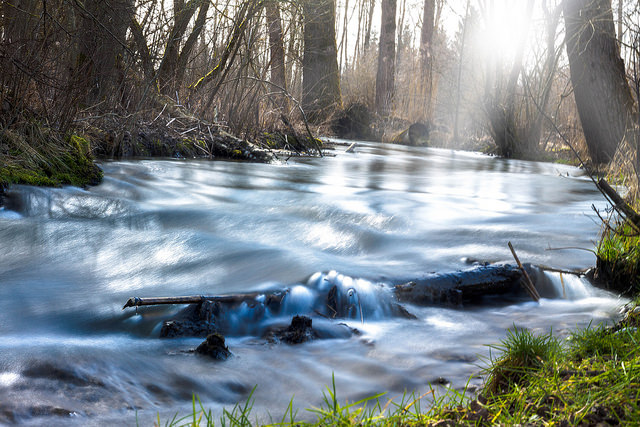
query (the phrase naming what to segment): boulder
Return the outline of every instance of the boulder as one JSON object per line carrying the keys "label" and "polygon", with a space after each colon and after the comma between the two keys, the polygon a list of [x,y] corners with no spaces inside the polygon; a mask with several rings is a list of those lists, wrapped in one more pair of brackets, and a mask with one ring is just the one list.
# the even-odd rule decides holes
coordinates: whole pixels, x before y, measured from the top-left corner
{"label": "boulder", "polygon": [[187,307],[176,315],[174,319],[164,321],[160,333],[160,338],[171,338],[187,336],[200,337],[206,337],[218,331],[215,322],[216,316],[218,316],[221,309],[219,302],[213,301],[204,301],[197,304],[192,304]]}
{"label": "boulder", "polygon": [[207,336],[206,340],[201,343],[196,349],[196,353],[208,356],[216,360],[225,360],[229,358],[232,354],[229,350],[225,343],[225,338],[221,335],[217,333],[214,333]]}
{"label": "boulder", "polygon": [[430,129],[428,125],[421,123],[414,123],[405,130],[396,136],[392,139],[392,143],[404,145],[418,146],[423,145],[427,145],[429,138]]}
{"label": "boulder", "polygon": [[286,329],[275,332],[275,336],[279,341],[291,344],[298,344],[318,338],[312,327],[312,320],[310,317],[297,315],[293,317],[290,325]]}

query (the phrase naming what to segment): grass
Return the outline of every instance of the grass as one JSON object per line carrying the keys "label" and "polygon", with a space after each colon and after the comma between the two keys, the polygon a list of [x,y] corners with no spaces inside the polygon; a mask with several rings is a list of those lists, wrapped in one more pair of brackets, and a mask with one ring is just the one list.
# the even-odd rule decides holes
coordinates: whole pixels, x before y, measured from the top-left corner
{"label": "grass", "polygon": [[633,295],[640,292],[640,236],[638,232],[627,223],[623,222],[612,227],[608,227],[604,230],[597,249],[597,267],[600,278],[609,284],[613,290],[621,292],[627,295]]}
{"label": "grass", "polygon": [[626,317],[614,327],[592,326],[574,331],[567,339],[562,340],[551,334],[536,335],[525,329],[511,329],[502,343],[491,347],[498,354],[489,358],[489,366],[484,373],[488,379],[478,395],[474,396],[451,389],[438,395],[433,388],[428,392],[435,401],[426,411],[420,405],[424,396],[405,395],[397,401],[389,400],[383,404],[382,393],[356,402],[340,404],[334,380],[324,395],[324,404],[319,408],[308,409],[316,418],[312,421],[299,420],[291,399],[282,419],[261,423],[251,416],[253,391],[245,403],[225,411],[216,422],[197,398],[193,398],[193,413],[183,418],[170,420],[162,424],[158,417],[157,425],[170,427],[185,426],[241,426],[264,425],[291,426],[443,426],[535,425],[546,426],[600,425],[640,425],[640,331],[640,313],[633,310],[634,306],[629,308]]}

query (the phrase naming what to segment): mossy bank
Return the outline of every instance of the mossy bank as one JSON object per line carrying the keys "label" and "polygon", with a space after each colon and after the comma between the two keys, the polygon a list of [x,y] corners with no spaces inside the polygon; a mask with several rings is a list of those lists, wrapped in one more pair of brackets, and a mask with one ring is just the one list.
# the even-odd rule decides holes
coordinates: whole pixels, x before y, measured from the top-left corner
{"label": "mossy bank", "polygon": [[23,124],[20,128],[0,128],[0,188],[4,189],[11,184],[21,184],[57,187],[63,185],[73,185],[81,187],[98,184],[102,178],[102,171],[94,163],[89,140],[74,134],[63,135],[37,122]]}

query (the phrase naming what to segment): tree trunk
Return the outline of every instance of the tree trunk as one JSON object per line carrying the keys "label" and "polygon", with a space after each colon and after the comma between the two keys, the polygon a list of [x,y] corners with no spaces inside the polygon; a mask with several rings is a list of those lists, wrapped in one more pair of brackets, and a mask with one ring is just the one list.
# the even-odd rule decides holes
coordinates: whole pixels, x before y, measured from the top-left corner
{"label": "tree trunk", "polygon": [[392,99],[394,94],[395,72],[395,53],[396,13],[396,0],[382,0],[381,29],[379,47],[377,76],[376,77],[376,109],[379,114],[383,116],[387,116],[391,115]]}
{"label": "tree trunk", "polygon": [[341,107],[340,77],[338,67],[335,28],[335,0],[304,0],[303,4],[304,22],[303,82],[302,105],[307,114],[308,119],[314,123],[319,123],[327,119],[334,110]]}
{"label": "tree trunk", "polygon": [[372,25],[373,16],[375,8],[375,0],[369,0],[369,4],[368,15],[366,25],[366,31],[364,43],[364,51],[366,52],[370,46],[370,42]]}
{"label": "tree trunk", "polygon": [[[280,10],[278,4],[275,0],[266,1],[265,7],[269,37],[270,59],[270,72],[271,82],[276,86],[279,91],[287,92],[286,72],[285,63],[285,55]],[[280,97],[278,104],[283,111],[288,111],[287,98],[284,95]]]}
{"label": "tree trunk", "polygon": [[[545,17],[546,27],[546,42],[547,48],[545,63],[542,70],[542,76],[540,100],[537,104],[537,110],[534,114],[534,118],[531,122],[527,137],[529,147],[534,147],[538,145],[542,134],[543,120],[548,106],[560,56],[560,49],[556,49],[556,36],[561,14],[561,5],[557,6],[550,12],[543,1],[543,9]],[[531,94],[531,96],[536,96],[536,94]]]}
{"label": "tree trunk", "polygon": [[431,122],[433,99],[433,72],[432,68],[433,42],[435,18],[435,0],[424,0],[423,21],[421,32],[420,57],[420,72],[421,92],[423,96],[423,103],[422,120],[426,123]]}
{"label": "tree trunk", "polygon": [[456,84],[456,99],[454,117],[454,121],[453,140],[456,144],[459,140],[459,118],[460,114],[461,92],[462,72],[464,57],[464,50],[466,42],[467,30],[468,30],[470,6],[471,1],[467,0],[466,9],[463,23],[462,24],[462,33],[457,73]]}
{"label": "tree trunk", "polygon": [[177,67],[174,74],[174,81],[175,89],[179,89],[182,84],[189,60],[191,57],[195,46],[205,26],[208,11],[211,1],[207,0],[202,0],[200,3],[200,7],[193,28],[181,50],[177,62]]}
{"label": "tree trunk", "polygon": [[91,0],[79,3],[82,19],[82,36],[79,49],[78,66],[85,78],[88,94],[85,100],[88,104],[109,100],[113,102],[120,102],[120,97],[116,100],[111,97],[120,92],[116,89],[121,86],[124,77],[123,62],[123,56],[126,46],[126,33],[134,13],[134,5],[132,0],[112,0],[108,2],[97,0]]}
{"label": "tree trunk", "polygon": [[[189,23],[199,5],[200,1],[196,0],[191,0],[185,5],[182,0],[174,0],[173,8],[174,18],[174,22],[173,27],[169,33],[163,57],[158,72],[158,82],[161,93],[172,95],[178,86],[177,77],[178,64],[180,56],[180,47]],[[210,3],[206,0],[204,3]]]}
{"label": "tree trunk", "polygon": [[574,94],[588,150],[592,160],[596,164],[607,163],[612,159],[620,142],[624,138],[627,127],[631,126],[632,118],[633,101],[616,37],[610,0],[565,0],[563,4],[566,32],[566,43]]}

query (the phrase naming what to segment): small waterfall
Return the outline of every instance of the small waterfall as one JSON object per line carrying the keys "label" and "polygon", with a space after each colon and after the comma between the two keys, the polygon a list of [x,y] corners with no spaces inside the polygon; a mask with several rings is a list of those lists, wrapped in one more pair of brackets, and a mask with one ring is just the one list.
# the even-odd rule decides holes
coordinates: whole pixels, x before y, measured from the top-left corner
{"label": "small waterfall", "polygon": [[320,293],[326,295],[326,307],[322,310],[328,312],[329,317],[342,317],[362,320],[379,320],[396,314],[397,304],[393,301],[390,288],[361,278],[355,278],[333,271],[326,273],[316,273],[309,278],[307,285],[314,288]]}
{"label": "small waterfall", "polygon": [[591,285],[587,279],[573,274],[565,274],[545,271],[544,275],[548,282],[552,287],[556,298],[564,298],[570,300],[578,300],[602,295],[603,291]]}

